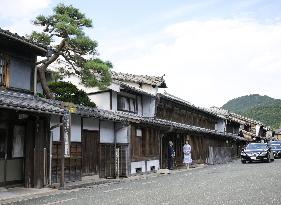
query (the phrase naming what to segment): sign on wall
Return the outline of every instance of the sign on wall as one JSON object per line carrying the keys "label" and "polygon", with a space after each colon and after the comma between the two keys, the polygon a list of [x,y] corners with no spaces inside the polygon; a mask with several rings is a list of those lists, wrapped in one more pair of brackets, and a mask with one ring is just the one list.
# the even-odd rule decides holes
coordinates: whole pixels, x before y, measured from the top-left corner
{"label": "sign on wall", "polygon": [[66,157],[70,157],[70,147],[71,131],[71,114],[66,110],[65,109],[64,116],[64,146],[65,144],[64,152],[64,156]]}

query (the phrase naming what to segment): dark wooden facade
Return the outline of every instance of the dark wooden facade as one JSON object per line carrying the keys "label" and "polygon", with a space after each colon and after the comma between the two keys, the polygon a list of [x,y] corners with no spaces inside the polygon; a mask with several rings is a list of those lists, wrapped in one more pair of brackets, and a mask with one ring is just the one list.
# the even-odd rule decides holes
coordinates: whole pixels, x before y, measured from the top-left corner
{"label": "dark wooden facade", "polygon": [[202,111],[191,106],[186,105],[182,103],[178,103],[168,99],[159,96],[158,100],[156,112],[156,117],[159,118],[181,123],[205,128],[214,130],[217,118],[215,116]]}
{"label": "dark wooden facade", "polygon": [[[99,176],[103,178],[114,178],[118,176],[119,177],[128,177],[129,173],[128,169],[129,165],[129,154],[128,149],[129,145],[127,144],[107,144],[104,143],[100,144],[100,158],[99,156],[100,162],[100,174]],[[118,154],[119,158],[118,162],[116,159],[116,154]],[[118,166],[119,168],[117,173],[116,167]]]}
{"label": "dark wooden facade", "polygon": [[83,175],[95,175],[99,174],[99,152],[100,140],[99,131],[95,131],[83,130],[82,133],[82,157]]}
{"label": "dark wooden facade", "polygon": [[132,125],[131,128],[131,160],[134,161],[148,160],[159,159],[160,151],[160,129],[156,127],[149,126],[149,127],[142,125]]}
{"label": "dark wooden facade", "polygon": [[0,186],[23,184],[26,187],[33,187],[40,188],[48,183],[48,171],[49,149],[49,134],[48,130],[49,124],[49,115],[27,112],[19,112],[12,110],[4,109],[0,109],[0,182]]}
{"label": "dark wooden facade", "polygon": [[[167,168],[167,156],[168,142],[173,141],[176,154],[175,163],[178,167],[183,165],[183,145],[185,144],[185,140],[188,139],[190,144],[192,148],[192,158],[194,162],[201,163],[207,163],[210,156],[210,148],[215,148],[219,147],[229,151],[233,158],[238,155],[240,144],[228,137],[221,135],[201,132],[199,128],[198,131],[193,131],[173,130],[169,132],[165,132],[161,140],[161,155],[160,159],[162,168]],[[156,118],[158,118],[176,122],[189,125],[207,129],[212,130],[216,130],[216,123],[221,120],[217,116],[209,112],[196,107],[180,100],[170,99],[170,98],[160,94],[157,99]],[[226,122],[226,127],[224,129],[225,132],[238,134],[240,124],[235,122],[227,124]]]}
{"label": "dark wooden facade", "polygon": [[176,132],[166,133],[162,139],[162,153],[161,168],[167,168],[167,162],[168,142],[171,141],[173,142],[176,155],[175,160],[175,165],[179,167],[183,165],[183,145],[185,144],[185,140],[188,139],[190,144],[192,148],[192,158],[194,162],[199,163],[208,163],[208,159],[210,155],[209,150],[210,147],[216,148],[219,147],[223,148],[227,148],[233,157],[237,157],[242,147],[241,143],[240,143],[231,139],[225,138],[221,136],[196,133],[186,132],[188,133],[184,133],[180,132]]}
{"label": "dark wooden facade", "polygon": [[[65,182],[69,182],[79,180],[81,180],[82,174],[82,154],[81,143],[77,142],[71,142],[70,147],[70,157],[66,157],[64,160],[64,174]],[[62,154],[61,153],[62,149],[61,148],[61,142],[53,142],[52,147],[52,176],[52,183],[58,183],[60,182],[61,170],[61,158]]]}

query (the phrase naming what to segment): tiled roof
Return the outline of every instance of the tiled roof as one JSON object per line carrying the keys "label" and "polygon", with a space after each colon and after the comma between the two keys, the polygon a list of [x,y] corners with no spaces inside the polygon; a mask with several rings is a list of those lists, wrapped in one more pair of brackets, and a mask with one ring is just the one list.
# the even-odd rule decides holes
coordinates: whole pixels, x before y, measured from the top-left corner
{"label": "tiled roof", "polygon": [[45,113],[54,114],[63,114],[64,109],[60,107],[60,102],[54,100],[50,100],[31,95],[23,93],[16,92],[10,91],[0,91],[0,107],[3,108],[13,109],[20,110],[28,111]]}
{"label": "tiled roof", "polygon": [[281,134],[281,128],[280,128],[276,130],[275,129],[275,134]]}
{"label": "tiled roof", "polygon": [[254,124],[265,125],[262,122],[249,118],[246,117],[229,111],[221,108],[215,107],[211,107],[209,110],[214,113],[215,113],[220,116],[235,122],[242,124]]}
{"label": "tiled roof", "polygon": [[39,53],[45,53],[47,52],[47,48],[44,46],[37,43],[35,43],[22,36],[18,35],[17,33],[13,33],[8,30],[4,30],[0,28],[0,36],[4,36],[12,39],[16,41],[18,41],[34,48],[39,51],[41,52]]}
{"label": "tiled roof", "polygon": [[216,117],[220,117],[219,116],[209,110],[209,109],[197,106],[185,100],[168,93],[165,90],[164,93],[159,93],[157,94],[160,98],[162,98],[160,97],[165,98],[169,100],[177,102],[194,109]]}
{"label": "tiled roof", "polygon": [[193,132],[217,135],[222,137],[226,137],[231,138],[237,140],[245,140],[245,139],[237,135],[230,133],[223,133],[208,129],[189,125],[175,122],[161,119],[157,119],[149,117],[144,117],[140,115],[124,112],[117,111],[115,112],[101,109],[85,107],[83,106],[78,106],[77,110],[77,114],[79,114],[83,116],[90,117],[98,118],[106,120],[112,120],[122,122],[127,122],[138,123],[156,125],[156,126],[172,128],[190,131]]}
{"label": "tiled roof", "polygon": [[167,87],[164,79],[163,76],[157,76],[139,75],[132,74],[117,72],[111,71],[113,80],[117,80],[125,82],[127,81],[137,83],[141,83],[148,84],[154,86],[160,87],[161,88],[165,88]]}
{"label": "tiled roof", "polygon": [[114,83],[118,84],[122,87],[120,88],[125,88],[136,92],[142,94],[153,96],[156,96],[156,94],[151,92],[149,92],[145,90],[131,85],[125,82],[120,81],[116,80],[114,80]]}

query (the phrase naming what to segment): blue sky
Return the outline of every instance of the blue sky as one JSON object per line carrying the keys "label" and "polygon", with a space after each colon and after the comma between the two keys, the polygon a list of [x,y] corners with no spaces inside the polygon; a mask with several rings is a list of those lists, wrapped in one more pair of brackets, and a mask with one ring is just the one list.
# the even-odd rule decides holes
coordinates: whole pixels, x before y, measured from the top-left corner
{"label": "blue sky", "polygon": [[[90,0],[76,1],[62,1],[66,4],[71,4],[78,8],[93,20],[94,29],[87,30],[87,34],[98,41],[101,58],[112,61],[115,71],[128,72],[138,74],[161,75],[165,74],[165,78],[169,87],[167,91],[198,105],[208,107],[213,105],[220,106],[230,99],[244,95],[257,93],[277,98],[281,98],[279,77],[281,73],[281,1],[273,0],[199,0],[181,1],[155,0],[131,1],[127,0],[119,1],[106,0],[102,1]],[[51,0],[11,0],[3,2],[0,11],[0,27],[16,32],[22,35],[30,32],[33,28],[30,22],[37,14],[49,14],[53,7],[61,1]]]}

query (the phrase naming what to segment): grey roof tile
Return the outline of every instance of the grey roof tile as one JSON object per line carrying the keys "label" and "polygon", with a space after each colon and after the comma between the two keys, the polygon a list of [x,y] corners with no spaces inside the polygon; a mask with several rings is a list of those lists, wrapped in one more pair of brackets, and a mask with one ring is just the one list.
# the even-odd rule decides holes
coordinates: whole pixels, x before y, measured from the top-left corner
{"label": "grey roof tile", "polygon": [[26,38],[17,34],[18,33],[13,33],[8,30],[3,30],[5,29],[0,28],[0,36],[5,36],[9,38],[13,39],[17,41],[25,44],[34,48],[42,53],[42,52],[45,53],[47,52],[47,48],[45,46],[38,43],[33,42]]}
{"label": "grey roof tile", "polygon": [[119,72],[111,71],[112,77],[113,80],[126,81],[137,83],[142,83],[151,85],[159,87],[165,88],[167,87],[164,79],[163,76],[153,76],[143,75],[139,75],[124,73]]}
{"label": "grey roof tile", "polygon": [[41,112],[53,114],[62,114],[64,110],[59,101],[51,100],[46,99],[31,95],[17,92],[9,91],[0,91],[0,107],[5,108],[10,108],[20,110],[26,110],[36,112]]}

